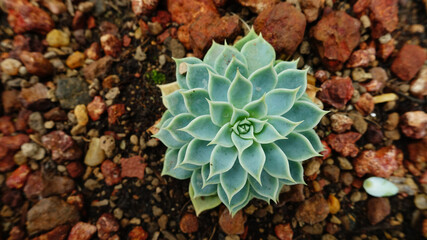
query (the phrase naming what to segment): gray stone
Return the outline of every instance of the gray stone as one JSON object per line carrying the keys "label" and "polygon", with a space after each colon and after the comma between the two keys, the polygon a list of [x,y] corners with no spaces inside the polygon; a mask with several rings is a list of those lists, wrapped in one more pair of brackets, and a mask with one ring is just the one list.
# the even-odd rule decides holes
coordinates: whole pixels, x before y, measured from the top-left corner
{"label": "gray stone", "polygon": [[66,78],[58,80],[57,88],[55,93],[60,102],[62,108],[69,109],[73,109],[76,105],[83,104],[87,105],[91,100],[88,90],[88,85],[84,81],[77,78]]}

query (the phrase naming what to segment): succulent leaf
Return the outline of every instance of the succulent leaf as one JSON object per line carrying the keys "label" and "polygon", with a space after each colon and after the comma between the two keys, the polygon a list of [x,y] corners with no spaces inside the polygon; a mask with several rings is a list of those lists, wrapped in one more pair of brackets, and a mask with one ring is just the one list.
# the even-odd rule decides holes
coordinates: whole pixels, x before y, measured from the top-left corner
{"label": "succulent leaf", "polygon": [[194,88],[196,89],[192,89],[182,92],[182,93],[184,100],[184,102],[189,112],[195,116],[197,116],[209,114],[209,105],[207,100],[209,97],[208,91],[204,89],[198,88]]}
{"label": "succulent leaf", "polygon": [[264,94],[269,92],[273,89],[274,89],[277,83],[277,75],[273,67],[273,63],[270,63],[270,64],[264,67],[259,69],[252,73],[248,80],[252,83],[253,86],[252,101],[260,98],[265,95]]}
{"label": "succulent leaf", "polygon": [[230,80],[224,77],[211,72],[209,72],[210,78],[208,86],[208,90],[210,98],[213,101],[222,101],[227,102],[228,98],[227,94],[231,84]]}
{"label": "succulent leaf", "polygon": [[164,166],[161,174],[164,175],[168,175],[181,180],[186,179],[191,177],[192,173],[192,171],[185,170],[181,168],[175,168],[176,164],[177,166],[178,149],[168,149],[165,156]]}
{"label": "succulent leaf", "polygon": [[307,87],[307,70],[305,70],[289,69],[284,71],[279,74],[278,75],[278,82],[275,88],[295,89],[299,88],[298,92],[297,93],[297,99],[301,97],[305,92],[305,90]]}
{"label": "succulent leaf", "polygon": [[249,81],[238,72],[232,82],[228,91],[227,97],[229,101],[233,106],[237,108],[241,108],[250,102],[252,97],[252,87],[253,89],[251,82]]}
{"label": "succulent leaf", "polygon": [[214,42],[202,61],[196,58],[173,59],[177,62],[176,74],[177,82],[173,86],[179,85],[180,89],[162,87],[163,101],[167,109],[159,123],[159,132],[152,136],[159,138],[168,148],[165,158],[162,174],[182,179],[190,178],[189,193],[197,214],[205,210],[215,207],[222,201],[233,216],[254,198],[266,201],[278,201],[280,191],[283,185],[304,184],[304,173],[302,162],[307,159],[318,156],[323,147],[319,137],[313,129],[326,112],[319,109],[310,99],[305,92],[307,87],[307,70],[297,70],[298,60],[288,62],[275,59],[276,55],[273,47],[252,29],[249,34],[237,42],[234,46],[222,45]]}

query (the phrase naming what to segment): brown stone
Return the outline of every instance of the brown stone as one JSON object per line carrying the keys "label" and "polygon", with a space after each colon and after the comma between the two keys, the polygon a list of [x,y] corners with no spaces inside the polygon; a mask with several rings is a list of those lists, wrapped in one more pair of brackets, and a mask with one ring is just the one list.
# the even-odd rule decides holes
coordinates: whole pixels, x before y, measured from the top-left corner
{"label": "brown stone", "polygon": [[398,0],[372,0],[369,6],[370,12],[369,16],[371,20],[372,25],[372,29],[371,34],[374,39],[378,38],[388,33],[393,31],[397,28],[398,22]]}
{"label": "brown stone", "polygon": [[123,104],[115,104],[111,106],[110,106],[107,111],[108,111],[108,120],[109,124],[114,124],[118,123],[118,118],[122,116],[125,112],[125,105]]}
{"label": "brown stone", "polygon": [[129,232],[128,237],[129,240],[144,240],[148,239],[148,233],[140,226],[136,226]]}
{"label": "brown stone", "polygon": [[403,133],[408,137],[416,139],[420,139],[427,135],[427,114],[423,111],[414,111],[410,112],[407,112],[401,116],[400,121],[400,127]]}
{"label": "brown stone", "polygon": [[40,171],[36,171],[30,175],[24,188],[24,192],[27,198],[32,199],[32,198],[47,197],[54,195],[60,195],[66,193],[70,193],[75,187],[74,181],[68,177],[64,176],[44,176]]}
{"label": "brown stone", "polygon": [[167,6],[168,10],[171,14],[172,20],[180,24],[186,24],[190,23],[200,15],[214,15],[219,18],[219,14],[212,0],[167,0]]}
{"label": "brown stone", "polygon": [[325,81],[321,86],[321,90],[318,94],[318,98],[323,102],[333,106],[334,107],[340,109],[345,107],[348,101],[352,98],[354,90],[351,79],[349,77],[343,78],[334,76],[331,80]]}
{"label": "brown stone", "polygon": [[358,101],[355,105],[355,107],[362,115],[366,116],[373,112],[375,105],[372,95],[368,93],[365,93],[361,95]]}
{"label": "brown stone", "polygon": [[197,217],[194,214],[190,213],[186,213],[181,219],[179,224],[180,228],[183,233],[192,233],[197,232],[199,226]]}
{"label": "brown stone", "polygon": [[386,198],[372,198],[368,200],[367,205],[367,216],[371,224],[374,225],[382,221],[390,214],[391,210],[390,201]]}
{"label": "brown stone", "polygon": [[393,145],[386,147],[384,147],[376,151],[372,150],[366,150],[361,153],[353,163],[356,172],[358,177],[361,177],[368,173],[380,177],[387,178],[391,176],[393,172],[399,168],[402,164],[402,157],[400,151]]}
{"label": "brown stone", "polygon": [[67,113],[59,107],[54,107],[56,108],[53,108],[47,112],[43,114],[44,119],[48,121],[64,121],[68,120]]}
{"label": "brown stone", "polygon": [[277,0],[238,0],[238,1],[242,6],[247,7],[252,11],[259,14],[260,13],[266,9],[272,7],[279,2],[281,1]]}
{"label": "brown stone", "polygon": [[321,19],[310,31],[311,36],[315,39],[318,51],[324,65],[331,71],[337,71],[341,69],[344,62],[348,60],[354,48],[359,45],[360,35],[360,21],[352,17],[343,11],[333,11],[327,15],[322,17]]}
{"label": "brown stone", "polygon": [[422,67],[427,57],[425,49],[417,45],[405,44],[399,52],[397,56],[394,60],[391,66],[391,71],[397,75],[400,79],[404,81],[408,81],[415,77],[418,72]]}
{"label": "brown stone", "polygon": [[9,176],[6,181],[6,185],[10,188],[13,188],[18,189],[22,188],[27,180],[29,174],[31,170],[25,163],[24,165],[22,165],[13,171]]}
{"label": "brown stone", "polygon": [[408,148],[409,158],[412,162],[417,163],[422,163],[427,162],[427,137],[425,137],[421,140],[413,143],[408,144]]}
{"label": "brown stone", "polygon": [[328,216],[329,212],[329,205],[328,203],[321,194],[317,194],[303,202],[298,208],[295,215],[297,220],[300,221],[310,224],[314,224],[323,221]]}
{"label": "brown stone", "polygon": [[105,111],[106,109],[106,105],[103,100],[102,97],[98,96],[95,96],[92,102],[87,105],[87,110],[90,117],[93,121],[97,121],[100,117]]}
{"label": "brown stone", "polygon": [[28,109],[35,111],[40,111],[45,110],[51,106],[51,102],[48,95],[48,90],[46,86],[41,83],[37,83],[32,86],[33,87],[26,88],[22,88],[21,92],[19,96],[20,99],[22,103],[22,105]]}
{"label": "brown stone", "polygon": [[279,240],[292,240],[293,238],[293,232],[292,228],[289,223],[285,224],[280,224],[276,225],[274,229],[276,236]]}
{"label": "brown stone", "polygon": [[87,57],[88,58],[94,60],[98,60],[100,57],[100,50],[101,48],[98,42],[95,42],[91,44],[90,47],[85,50],[85,54]]}
{"label": "brown stone", "polygon": [[393,52],[395,48],[395,41],[392,37],[392,39],[386,43],[382,44],[379,44],[378,49],[378,56],[380,56],[383,60],[387,60],[388,58]]}
{"label": "brown stone", "polygon": [[48,76],[52,74],[54,69],[52,64],[50,63],[48,59],[44,58],[43,54],[39,52],[34,52],[22,51],[19,57],[25,66],[28,72],[28,73],[33,74],[37,76],[42,77]]}
{"label": "brown stone", "polygon": [[63,240],[67,239],[68,233],[70,230],[71,226],[67,224],[67,225],[58,226],[49,232],[41,235],[37,237],[32,239],[33,240]]}
{"label": "brown stone", "polygon": [[119,230],[119,225],[118,221],[114,218],[114,216],[108,213],[103,213],[105,214],[102,214],[98,220],[97,219],[96,225],[98,232],[98,236],[101,240],[105,240],[109,239],[109,237]]}
{"label": "brown stone", "polygon": [[346,156],[356,157],[359,151],[358,147],[355,143],[360,139],[362,135],[360,133],[354,132],[346,132],[348,133],[336,134],[331,134],[327,137],[327,141],[331,148],[340,153],[341,156],[348,157]]}
{"label": "brown stone", "polygon": [[254,28],[257,32],[261,32],[264,39],[268,41],[275,49],[279,53],[284,53],[291,56],[295,51],[303,39],[306,23],[305,16],[291,4],[286,2],[282,2],[261,12],[254,22]]}
{"label": "brown stone", "polygon": [[132,0],[131,2],[132,10],[136,16],[143,15],[145,15],[155,10],[158,4],[159,0]]}
{"label": "brown stone", "polygon": [[54,28],[54,23],[52,19],[49,14],[44,11],[40,8],[34,5],[26,0],[22,0],[10,1],[10,0],[5,3],[8,14],[7,21],[8,19],[9,24],[13,29],[15,33],[20,34],[25,32],[30,31],[36,32],[41,34],[45,34]]}
{"label": "brown stone", "polygon": [[344,114],[336,113],[338,114],[334,114],[330,117],[332,130],[337,133],[342,133],[348,130],[350,130],[352,125],[353,125],[353,121],[351,118]]}
{"label": "brown stone", "polygon": [[316,20],[317,20],[322,3],[323,4],[321,0],[299,0],[303,13],[304,13],[307,20],[307,22],[311,23],[312,22]]}
{"label": "brown stone", "polygon": [[10,150],[19,150],[22,144],[29,142],[29,140],[30,140],[28,136],[24,134],[16,134],[18,135],[10,136],[6,136],[0,137],[0,145],[9,149]]}
{"label": "brown stone", "polygon": [[60,0],[42,0],[41,2],[43,6],[44,6],[52,12],[53,14],[58,15],[66,12],[67,10],[66,5]]}
{"label": "brown stone", "polygon": [[10,113],[14,111],[18,110],[21,108],[21,104],[19,98],[18,99],[19,93],[19,91],[15,90],[7,90],[2,92],[2,101],[3,109],[5,113]]}
{"label": "brown stone", "polygon": [[15,127],[10,116],[4,116],[0,117],[0,132],[4,135],[10,135],[15,132]]}
{"label": "brown stone", "polygon": [[105,53],[105,54],[113,57],[116,58],[118,57],[121,51],[121,49],[122,43],[120,39],[118,39],[115,35],[111,34],[105,34],[101,36],[100,40],[101,46]]}
{"label": "brown stone", "polygon": [[375,61],[376,57],[376,52],[375,47],[369,47],[366,49],[361,49],[353,52],[350,57],[346,65],[351,68],[360,67],[368,67],[371,62]]}
{"label": "brown stone", "polygon": [[101,171],[104,176],[105,183],[109,186],[115,185],[121,182],[120,168],[115,163],[110,160],[106,160],[102,162],[101,167]]}
{"label": "brown stone", "polygon": [[82,222],[78,222],[71,230],[67,240],[90,240],[97,230],[96,226],[93,225],[88,223]]}
{"label": "brown stone", "polygon": [[127,158],[123,158],[120,160],[122,172],[121,170],[121,177],[136,177],[140,179],[144,178],[145,169],[147,165],[147,163],[145,163],[145,159],[140,156],[133,156],[135,157]]}
{"label": "brown stone", "polygon": [[228,210],[229,209],[225,209],[220,213],[219,220],[219,224],[223,232],[229,235],[236,234],[243,234],[245,230],[245,226],[246,218],[242,210],[239,211],[232,217]]}
{"label": "brown stone", "polygon": [[78,159],[83,155],[81,150],[70,136],[61,131],[57,130],[59,131],[54,131],[47,134],[42,137],[41,140],[44,146],[45,147],[52,152],[52,160],[59,162],[70,160],[74,160]]}
{"label": "brown stone", "polygon": [[32,235],[40,232],[49,230],[61,225],[71,223],[77,222],[80,218],[78,210],[75,207],[68,204],[56,196],[42,199],[38,202],[28,211],[27,216],[27,220],[26,224],[28,233]]}
{"label": "brown stone", "polygon": [[96,78],[102,77],[109,71],[113,61],[113,58],[110,56],[106,56],[84,67],[83,70],[84,75],[87,80],[92,80]]}

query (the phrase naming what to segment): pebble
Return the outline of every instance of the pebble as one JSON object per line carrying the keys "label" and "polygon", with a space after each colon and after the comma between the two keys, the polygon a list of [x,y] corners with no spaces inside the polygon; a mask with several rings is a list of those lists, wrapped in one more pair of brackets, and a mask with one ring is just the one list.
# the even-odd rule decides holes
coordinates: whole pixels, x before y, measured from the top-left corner
{"label": "pebble", "polygon": [[160,208],[156,206],[153,206],[152,208],[152,212],[155,217],[158,217],[163,214],[163,210]]}
{"label": "pebble", "polygon": [[427,135],[427,114],[423,111],[410,111],[412,112],[407,112],[401,116],[400,121],[400,127],[403,133],[408,137],[415,139],[420,139]]}
{"label": "pebble", "polygon": [[100,38],[100,42],[101,46],[104,51],[106,55],[116,58],[118,57],[121,51],[122,42],[114,35],[109,33],[106,34],[102,35]]}
{"label": "pebble", "polygon": [[419,73],[417,78],[413,81],[411,82],[410,91],[413,95],[418,96],[426,96],[427,94],[427,66],[423,66]]}
{"label": "pebble", "polygon": [[98,188],[101,188],[102,186],[99,182],[93,179],[89,179],[85,181],[84,186],[86,188],[90,191],[93,191]]}
{"label": "pebble", "polygon": [[391,66],[391,71],[397,75],[400,79],[404,81],[408,81],[415,77],[418,72],[422,67],[427,57],[427,53],[426,53],[425,49],[417,45],[405,44],[399,52],[397,56],[394,60]]}
{"label": "pebble", "polygon": [[77,120],[78,125],[82,126],[86,126],[89,120],[88,117],[86,106],[83,104],[78,104],[74,109],[74,114]]}
{"label": "pebble", "polygon": [[34,52],[22,51],[19,57],[22,62],[26,68],[28,72],[28,73],[33,74],[40,77],[44,77],[48,76],[52,74],[54,69],[52,64],[50,63],[48,59],[44,58],[42,54],[39,52]]}
{"label": "pebble", "polygon": [[376,225],[378,223],[382,221],[390,214],[391,210],[390,201],[386,198],[372,198],[368,200],[367,205],[367,215],[368,219],[372,225]]}
{"label": "pebble", "polygon": [[293,231],[291,226],[290,223],[286,223],[288,224],[279,224],[275,226],[274,230],[276,237],[280,240],[292,240],[293,238]]}
{"label": "pebble", "polygon": [[20,189],[24,186],[25,182],[26,182],[31,170],[26,164],[20,166],[16,169],[7,177],[6,182],[7,187],[16,189]]}
{"label": "pebble", "polygon": [[52,29],[46,36],[46,40],[50,47],[64,47],[68,46],[70,42],[70,38],[68,34],[62,31],[57,29]]}
{"label": "pebble", "polygon": [[341,175],[341,182],[346,186],[351,186],[351,183],[352,185],[354,179],[353,175],[349,172],[342,172]]}
{"label": "pebble", "polygon": [[104,152],[101,147],[101,143],[100,139],[95,137],[91,139],[88,150],[87,149],[86,155],[84,161],[85,164],[89,166],[96,166],[102,163],[106,157]]}
{"label": "pebble", "polygon": [[39,201],[28,211],[27,216],[27,221],[26,223],[28,234],[32,235],[40,232],[49,230],[61,225],[76,222],[80,219],[79,212],[75,207],[68,204],[64,201],[57,197],[50,197],[48,198],[44,198]]}
{"label": "pebble", "polygon": [[425,194],[417,194],[414,199],[414,203],[417,208],[421,210],[426,210],[427,208],[427,195]]}
{"label": "pebble", "polygon": [[46,133],[46,130],[44,126],[44,121],[42,116],[40,112],[34,112],[32,113],[31,113],[28,119],[28,126],[35,131],[41,134],[42,135]]}
{"label": "pebble", "polygon": [[229,235],[239,234],[243,234],[245,230],[245,226],[246,218],[242,210],[238,211],[234,216],[235,217],[231,217],[231,215],[227,209],[225,209],[220,213],[219,220],[219,225],[223,232]]}
{"label": "pebble", "polygon": [[398,155],[398,149],[394,145],[390,145],[392,146],[384,147],[376,151],[372,150],[366,150],[361,153],[356,159],[353,163],[358,176],[361,177],[367,173],[371,174],[375,176],[386,178],[390,177],[393,172],[402,164],[402,159]]}
{"label": "pebble", "polygon": [[318,160],[314,159],[312,160],[310,160],[305,166],[304,172],[305,176],[311,176],[318,172],[320,168],[321,164],[322,163]]}
{"label": "pebble", "polygon": [[135,157],[126,158],[122,158],[120,159],[121,169],[122,167],[121,176],[124,177],[131,177],[129,178],[135,177],[139,179],[144,179],[145,169],[147,165],[147,164],[144,159],[140,156],[133,156]]}
{"label": "pebble", "polygon": [[[148,239],[148,233],[140,226],[136,226],[129,232],[128,237],[129,240],[144,240]],[[151,238],[154,239],[154,238],[155,237]]]}
{"label": "pebble", "polygon": [[52,160],[59,162],[70,160],[74,160],[79,159],[82,155],[82,151],[77,145],[72,138],[63,131],[58,130],[50,132],[46,135],[42,136],[41,140],[44,147],[51,151]]}
{"label": "pebble", "polygon": [[334,114],[330,117],[332,130],[335,132],[340,133],[342,133],[348,130],[350,130],[352,125],[353,125],[353,121],[351,118],[344,114],[340,113],[335,113],[337,114]]}
{"label": "pebble", "polygon": [[23,64],[19,61],[15,59],[11,58],[6,58],[8,59],[3,60],[0,65],[2,72],[12,76],[18,75],[19,71],[19,69],[22,65]]}
{"label": "pebble", "polygon": [[339,212],[340,208],[340,203],[339,201],[334,195],[330,194],[328,198],[329,210],[329,211],[331,214],[335,214]]}
{"label": "pebble", "polygon": [[339,179],[340,172],[340,168],[334,165],[325,165],[322,172],[326,179],[330,180],[332,182],[337,183]]}
{"label": "pebble", "polygon": [[93,121],[97,121],[100,117],[105,111],[106,109],[106,105],[103,100],[102,97],[98,96],[95,96],[92,102],[90,102],[87,106],[87,110],[89,115]]}
{"label": "pebble", "polygon": [[72,109],[76,106],[80,104],[87,104],[91,101],[91,97],[89,96],[87,83],[80,79],[73,77],[69,78],[63,78],[58,80],[57,86],[55,94],[60,103],[61,107],[64,109]]}
{"label": "pebble", "polygon": [[322,102],[333,106],[336,108],[341,109],[345,107],[347,103],[353,96],[354,88],[352,84],[352,80],[348,77],[343,78],[334,76],[330,79],[332,80],[327,80],[321,85],[322,91],[319,92],[318,97]]}
{"label": "pebble", "polygon": [[328,216],[329,212],[330,211],[328,202],[325,200],[321,194],[317,194],[312,197],[304,201],[298,208],[296,212],[295,216],[298,221],[301,221],[310,224],[318,223],[324,220]]}
{"label": "pebble", "polygon": [[103,213],[99,218],[96,223],[96,227],[98,231],[98,236],[101,240],[105,240],[109,239],[109,237],[119,230],[119,224],[112,214],[108,213]]}
{"label": "pebble", "polygon": [[109,90],[105,95],[105,98],[109,100],[114,100],[118,95],[119,97],[120,91],[118,87],[114,87],[110,89]]}
{"label": "pebble", "polygon": [[24,143],[21,147],[22,154],[26,157],[28,157],[37,160],[42,160],[44,157],[46,153],[45,149],[39,146],[38,144],[34,143]]}
{"label": "pebble", "polygon": [[66,64],[69,68],[74,69],[81,67],[84,65],[86,56],[85,55],[84,53],[78,51],[74,51],[66,60]]}
{"label": "pebble", "polygon": [[355,143],[360,139],[362,135],[360,133],[354,132],[347,132],[345,133],[337,134],[331,133],[333,134],[328,135],[327,140],[328,143],[331,148],[338,152],[341,156],[345,157],[350,156],[352,157],[356,157],[359,151],[358,147]]}
{"label": "pebble", "polygon": [[116,148],[115,141],[114,137],[110,135],[105,135],[100,138],[100,147],[105,153],[108,158],[110,158],[113,156],[115,148]]}
{"label": "pebble", "polygon": [[[161,230],[165,230],[167,227],[168,219],[167,215],[163,214],[164,215],[161,215],[157,222]],[[191,227],[195,227],[194,224],[189,222],[188,221],[183,224],[187,224],[189,223],[190,225],[185,227],[190,227],[186,230],[192,231],[194,229],[190,229]],[[196,227],[197,227],[195,231],[196,232],[198,228],[198,224]],[[182,229],[181,227],[181,231],[185,233]],[[185,216],[184,214],[184,216],[183,219]],[[197,216],[196,219],[197,221]]]}
{"label": "pebble", "polygon": [[74,225],[70,232],[67,240],[90,240],[97,230],[96,226],[93,225],[88,223],[83,222],[79,222],[75,225]]}

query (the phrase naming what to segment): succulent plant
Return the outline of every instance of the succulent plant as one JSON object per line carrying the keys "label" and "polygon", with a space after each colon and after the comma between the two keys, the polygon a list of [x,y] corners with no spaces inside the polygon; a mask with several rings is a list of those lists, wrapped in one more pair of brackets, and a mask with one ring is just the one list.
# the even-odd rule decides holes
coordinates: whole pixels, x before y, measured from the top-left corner
{"label": "succulent plant", "polygon": [[222,202],[233,215],[248,204],[251,199],[256,198],[268,201],[277,201],[282,186],[304,183],[302,161],[319,155],[323,148],[314,128],[326,112],[318,108],[305,93],[307,85],[307,70],[296,70],[297,61],[277,61],[273,47],[259,35],[252,31],[233,46],[214,43],[202,60],[191,57],[176,60],[176,78],[180,89],[164,97],[164,102],[168,110],[164,114],[158,126],[160,131],[153,136],[161,140],[167,147],[162,174],[172,176],[178,179],[190,179],[189,193],[197,214],[207,209],[214,208]]}

